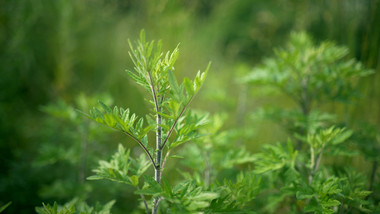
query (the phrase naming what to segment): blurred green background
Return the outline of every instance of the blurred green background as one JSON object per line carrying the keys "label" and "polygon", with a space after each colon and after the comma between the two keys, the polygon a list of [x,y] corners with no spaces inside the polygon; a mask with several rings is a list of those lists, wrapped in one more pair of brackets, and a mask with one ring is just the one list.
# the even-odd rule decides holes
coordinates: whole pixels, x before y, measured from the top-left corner
{"label": "blurred green background", "polygon": [[[144,92],[128,78],[124,70],[133,67],[128,55],[129,49],[127,39],[136,40],[141,29],[145,29],[148,39],[162,40],[164,50],[171,50],[180,42],[180,54],[176,68],[178,78],[195,76],[196,71],[205,69],[208,62],[212,60],[212,67],[204,88],[192,105],[196,109],[212,112],[227,112],[230,118],[224,128],[246,127],[249,136],[242,141],[254,153],[263,143],[272,142],[284,136],[285,132],[280,128],[267,123],[252,125],[246,114],[265,104],[282,102],[281,97],[262,97],[255,99],[258,92],[237,83],[237,79],[246,74],[263,59],[272,55],[274,47],[279,47],[286,42],[290,32],[304,30],[313,36],[316,41],[331,40],[350,49],[351,55],[367,67],[375,70],[375,74],[360,80],[358,87],[363,96],[356,102],[345,105],[335,103],[323,106],[328,112],[337,114],[340,120],[348,124],[367,122],[380,128],[380,0],[268,0],[195,0],[191,1],[181,0],[146,1],[142,0],[89,0],[85,1],[65,0],[0,0],[0,203],[13,202],[4,213],[34,213],[34,208],[44,202],[67,202],[76,196],[87,200],[89,204],[99,201],[104,203],[115,198],[118,202],[113,211],[120,214],[137,207],[137,199],[128,187],[107,182],[84,181],[100,158],[107,159],[116,149],[118,143],[126,144],[129,139],[88,121],[78,114],[75,109],[86,111],[100,99],[109,104],[128,107],[139,115],[146,113],[148,105],[143,98]],[[284,98],[283,105],[290,105]],[[273,135],[273,128],[279,134]]]}

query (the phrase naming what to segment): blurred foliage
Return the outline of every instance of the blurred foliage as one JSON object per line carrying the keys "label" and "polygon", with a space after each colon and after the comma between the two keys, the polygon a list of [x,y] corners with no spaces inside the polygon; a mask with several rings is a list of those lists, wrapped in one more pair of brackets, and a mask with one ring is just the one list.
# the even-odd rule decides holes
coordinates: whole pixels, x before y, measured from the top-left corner
{"label": "blurred foliage", "polygon": [[[346,125],[354,131],[350,143],[341,145],[360,152],[360,157],[341,159],[341,164],[351,163],[359,168],[360,172],[366,174],[372,189],[380,189],[379,173],[376,169],[378,164],[380,113],[380,54],[380,0],[312,1],[280,0],[268,1],[254,0],[136,1],[107,0],[73,1],[59,0],[11,1],[1,0],[0,6],[0,205],[13,201],[3,213],[33,213],[36,206],[40,206],[42,201],[62,204],[77,196],[91,204],[97,201],[104,204],[113,199],[117,201],[112,210],[113,214],[131,212],[139,205],[135,195],[127,188],[120,185],[93,181],[82,183],[83,179],[96,164],[99,158],[107,159],[121,141],[125,145],[123,136],[115,134],[80,117],[74,109],[88,109],[83,104],[83,99],[90,106],[100,98],[108,105],[127,106],[138,115],[147,114],[147,106],[143,99],[144,91],[135,89],[135,85],[121,72],[133,64],[128,59],[127,38],[135,38],[143,27],[151,38],[164,40],[164,49],[174,49],[180,41],[181,55],[177,60],[176,75],[181,79],[211,60],[213,64],[205,87],[193,106],[213,114],[223,112],[226,116],[211,116],[211,123],[223,124],[216,134],[211,127],[204,131],[213,133],[206,138],[205,145],[200,142],[186,145],[182,156],[191,155],[209,157],[209,163],[216,167],[210,170],[210,180],[207,185],[215,181],[223,182],[223,178],[237,179],[239,169],[247,169],[252,159],[251,154],[257,151],[261,144],[284,139],[288,135],[296,146],[305,139],[290,134],[306,128],[316,130],[318,126],[328,127],[332,124]],[[234,80],[246,74],[263,59],[274,55],[273,47],[284,47],[290,32],[302,30],[309,33],[317,44],[324,40],[335,41],[339,47],[346,46],[350,51],[345,58],[352,58],[375,72],[371,76],[362,78],[351,88],[358,92],[355,101],[350,104],[334,102],[316,102],[308,118],[304,118],[301,111],[284,95],[277,93],[266,94],[272,89],[260,87],[250,88]],[[337,180],[338,185],[344,195],[337,195],[337,200],[346,200],[345,204],[357,204],[361,197],[352,199],[346,195],[361,194],[346,192],[347,180]],[[208,165],[199,158],[192,163],[184,163],[184,168],[198,163],[197,177],[204,177]],[[280,127],[269,121],[255,122],[258,114],[252,112],[264,106],[261,117],[271,115],[272,121],[283,120]],[[379,201],[380,196],[378,191],[369,196],[370,200]],[[228,150],[229,154],[209,153],[212,147],[220,151]],[[168,173],[179,176],[168,163]],[[138,157],[139,153],[131,145],[130,153]],[[230,190],[219,191],[220,196],[228,196]],[[271,196],[267,207],[278,201]],[[220,201],[214,207],[225,206],[225,202]],[[293,117],[298,117],[296,125],[290,122]],[[232,147],[247,147],[236,152]],[[286,169],[277,176],[287,176]],[[282,107],[270,110],[266,106]],[[267,179],[259,184],[265,187]],[[286,193],[280,193],[277,198],[281,198]],[[189,159],[177,159],[182,163]],[[279,111],[286,108],[289,112]],[[237,146],[229,142],[237,142]]]}
{"label": "blurred foliage", "polygon": [[[261,119],[268,118],[278,122],[288,131],[288,135],[298,142],[294,143],[290,139],[284,147],[281,142],[274,145],[264,145],[264,151],[254,155],[255,173],[261,174],[267,178],[262,192],[259,197],[262,204],[266,197],[275,201],[261,209],[271,213],[280,209],[285,209],[292,212],[333,213],[352,213],[371,212],[375,209],[379,199],[373,194],[373,184],[376,178],[377,165],[376,159],[370,172],[370,181],[355,170],[345,164],[335,164],[333,172],[325,159],[329,157],[333,163],[338,159],[333,156],[346,156],[352,161],[352,156],[359,155],[355,150],[361,151],[364,157],[372,156],[370,151],[367,155],[362,146],[356,147],[350,142],[353,131],[348,129],[330,114],[320,113],[321,103],[325,104],[331,102],[342,101],[346,103],[352,103],[352,97],[358,97],[354,90],[359,79],[373,73],[351,59],[347,58],[347,50],[343,47],[339,47],[326,41],[319,45],[313,43],[311,37],[304,33],[292,33],[285,50],[276,49],[274,57],[264,60],[264,64],[255,68],[240,81],[256,85],[261,84],[274,89],[292,100],[295,105],[295,110],[289,110],[283,107],[275,110],[263,111]],[[357,144],[363,144],[363,138],[357,137]],[[372,139],[370,132],[363,134]],[[335,127],[334,123],[342,127]]]}

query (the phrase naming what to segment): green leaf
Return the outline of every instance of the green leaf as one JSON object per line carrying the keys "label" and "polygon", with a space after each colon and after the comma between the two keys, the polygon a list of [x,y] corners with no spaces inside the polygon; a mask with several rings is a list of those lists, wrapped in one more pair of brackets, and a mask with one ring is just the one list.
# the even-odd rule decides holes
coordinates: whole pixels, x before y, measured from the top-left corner
{"label": "green leaf", "polygon": [[169,158],[174,158],[181,159],[185,158],[182,156],[176,155],[173,155],[169,156]]}
{"label": "green leaf", "polygon": [[187,206],[188,210],[193,211],[201,208],[205,208],[209,206],[210,204],[210,202],[204,201],[193,201]]}
{"label": "green leaf", "polygon": [[75,212],[75,208],[72,206],[68,207],[64,207],[60,209],[59,209],[57,204],[55,201],[53,206],[52,206],[48,204],[46,206],[43,202],[43,207],[36,207],[36,212],[39,214],[74,214]]}
{"label": "green leaf", "polygon": [[168,72],[169,76],[168,74],[168,78],[170,85],[170,86],[174,93],[176,98],[179,102],[179,98],[181,93],[180,86],[179,88],[178,83],[174,74],[170,69]]}
{"label": "green leaf", "polygon": [[88,177],[85,179],[90,180],[100,180],[104,178],[101,176],[95,175],[93,175]]}
{"label": "green leaf", "polygon": [[146,184],[143,189],[135,191],[136,194],[151,195],[157,195],[163,192],[162,188],[152,177],[145,175],[143,175],[144,179],[144,181]]}
{"label": "green leaf", "polygon": [[184,79],[184,83],[183,81],[186,90],[188,94],[190,97],[194,95],[194,91],[193,84],[191,80],[189,78],[185,77]]}
{"label": "green leaf", "polygon": [[133,186],[138,186],[139,182],[138,177],[136,175],[132,175],[130,178],[131,182]]}
{"label": "green leaf", "polygon": [[8,207],[12,204],[12,202],[8,202],[8,203],[0,207],[0,214],[2,212]]}
{"label": "green leaf", "polygon": [[326,200],[328,201],[321,201],[321,203],[322,207],[326,207],[327,208],[340,205],[340,202],[337,200],[331,199]]}
{"label": "green leaf", "polygon": [[219,194],[214,192],[203,192],[199,194],[193,197],[192,196],[192,200],[212,200],[219,197]]}
{"label": "green leaf", "polygon": [[297,191],[296,196],[297,199],[300,200],[309,199],[313,197],[314,195],[315,194],[306,193],[302,191]]}
{"label": "green leaf", "polygon": [[332,143],[334,145],[336,145],[341,143],[347,140],[353,133],[353,131],[351,130],[344,130],[346,131],[341,130],[343,131],[337,135],[334,139]]}
{"label": "green leaf", "polygon": [[105,104],[101,101],[100,100],[98,101],[100,105],[101,105],[104,110],[105,111],[110,114],[111,112],[112,114],[112,109],[110,108]]}

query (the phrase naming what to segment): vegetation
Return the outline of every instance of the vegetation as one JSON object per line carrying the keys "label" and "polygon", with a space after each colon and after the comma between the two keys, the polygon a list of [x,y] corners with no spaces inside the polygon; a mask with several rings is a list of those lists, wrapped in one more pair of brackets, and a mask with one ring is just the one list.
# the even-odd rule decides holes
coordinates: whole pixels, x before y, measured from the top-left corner
{"label": "vegetation", "polygon": [[[33,2],[5,1],[0,8],[0,122],[0,213],[7,213],[241,213],[380,213],[380,187],[378,166],[380,149],[378,72],[379,68],[379,1],[295,1],[291,0],[259,1],[144,1],[95,0],[91,3],[62,0],[52,1],[38,0]],[[128,43],[126,38],[136,38],[141,28],[147,29],[147,37],[142,30],[138,41]],[[205,72],[193,73],[197,69],[206,67]],[[164,41],[153,42],[150,38]]]}

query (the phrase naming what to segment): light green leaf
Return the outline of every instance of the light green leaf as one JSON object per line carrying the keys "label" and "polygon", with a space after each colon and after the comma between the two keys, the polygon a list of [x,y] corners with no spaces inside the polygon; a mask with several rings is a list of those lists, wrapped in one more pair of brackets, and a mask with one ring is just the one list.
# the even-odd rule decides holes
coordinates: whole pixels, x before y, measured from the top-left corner
{"label": "light green leaf", "polygon": [[133,186],[138,186],[139,182],[138,177],[136,175],[132,175],[130,178],[131,182]]}
{"label": "light green leaf", "polygon": [[12,202],[8,202],[8,203],[0,207],[0,213],[3,211],[12,204]]}

